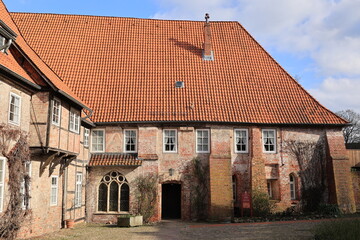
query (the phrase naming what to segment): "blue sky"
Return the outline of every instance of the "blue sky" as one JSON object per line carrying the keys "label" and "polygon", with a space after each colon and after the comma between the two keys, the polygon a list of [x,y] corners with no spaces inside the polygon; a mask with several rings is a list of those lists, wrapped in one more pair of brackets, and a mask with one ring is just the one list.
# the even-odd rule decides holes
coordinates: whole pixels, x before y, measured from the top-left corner
{"label": "blue sky", "polygon": [[360,113],[360,0],[354,0],[217,0],[134,0],[130,1],[122,0],[31,0],[3,0],[9,11],[24,12],[75,14],[125,17],[173,19],[203,20],[205,12],[210,12],[210,20],[230,20],[239,21],[250,33],[291,75],[299,79],[302,86],[324,105],[334,111],[352,109]]}

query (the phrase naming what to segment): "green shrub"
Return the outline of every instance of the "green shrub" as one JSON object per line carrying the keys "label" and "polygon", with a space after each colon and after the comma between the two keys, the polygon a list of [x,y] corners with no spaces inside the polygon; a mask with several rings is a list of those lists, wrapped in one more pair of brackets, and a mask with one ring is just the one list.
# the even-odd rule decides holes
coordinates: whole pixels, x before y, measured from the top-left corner
{"label": "green shrub", "polygon": [[255,216],[265,216],[270,215],[275,206],[274,202],[272,202],[269,198],[268,194],[264,192],[258,191],[253,191],[252,195],[253,211],[253,212]]}
{"label": "green shrub", "polygon": [[320,225],[315,228],[315,234],[314,238],[317,240],[358,240],[360,235],[360,220],[356,219],[358,220],[339,220],[328,222],[321,223]]}
{"label": "green shrub", "polygon": [[318,213],[326,215],[340,215],[341,213],[340,209],[339,209],[338,205],[334,204],[320,204],[317,211]]}

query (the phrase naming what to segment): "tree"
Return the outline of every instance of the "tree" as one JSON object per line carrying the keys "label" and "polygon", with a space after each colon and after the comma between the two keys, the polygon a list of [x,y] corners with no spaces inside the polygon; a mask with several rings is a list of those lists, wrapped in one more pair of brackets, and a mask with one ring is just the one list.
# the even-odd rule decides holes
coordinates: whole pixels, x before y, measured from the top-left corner
{"label": "tree", "polygon": [[350,122],[349,126],[343,128],[343,133],[345,141],[345,143],[360,143],[360,114],[355,112],[355,111],[348,109],[349,110],[345,110],[337,112],[336,114],[341,117]]}

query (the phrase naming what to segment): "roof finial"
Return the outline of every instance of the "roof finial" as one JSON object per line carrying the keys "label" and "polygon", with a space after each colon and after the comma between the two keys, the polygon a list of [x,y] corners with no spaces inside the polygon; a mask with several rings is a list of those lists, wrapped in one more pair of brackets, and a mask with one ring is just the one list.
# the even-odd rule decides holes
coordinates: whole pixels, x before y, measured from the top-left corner
{"label": "roof finial", "polygon": [[206,13],[205,16],[206,23],[208,23],[209,20],[208,20],[210,17],[208,13]]}

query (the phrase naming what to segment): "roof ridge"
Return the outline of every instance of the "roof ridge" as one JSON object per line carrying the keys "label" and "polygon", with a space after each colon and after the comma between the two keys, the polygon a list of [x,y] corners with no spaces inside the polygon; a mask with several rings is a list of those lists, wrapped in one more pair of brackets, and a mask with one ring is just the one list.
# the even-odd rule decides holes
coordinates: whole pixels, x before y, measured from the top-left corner
{"label": "roof ridge", "polygon": [[[113,18],[118,19],[116,18],[124,19],[143,20],[156,21],[160,21],[179,22],[205,22],[201,20],[190,20],[176,19],[178,20],[171,19],[167,19],[147,18],[132,17],[112,16],[105,16],[81,14],[72,14],[52,13],[43,13],[23,12],[10,12],[10,15],[15,14],[20,15],[48,15],[67,16],[75,16],[73,17],[80,16],[84,17],[103,18]],[[236,23],[239,21],[234,21],[209,21],[212,23]]]}
{"label": "roof ridge", "polygon": [[321,107],[328,112],[333,115],[342,120],[344,120],[344,119],[340,117],[327,108],[323,105],[308,92],[296,79],[292,77],[293,76],[277,62],[268,52],[247,30],[245,27],[244,28],[240,22],[237,22],[241,28],[245,31],[247,35],[251,37],[254,41],[272,60],[276,65],[280,67],[280,69],[288,75],[300,88],[300,89],[319,105]]}

